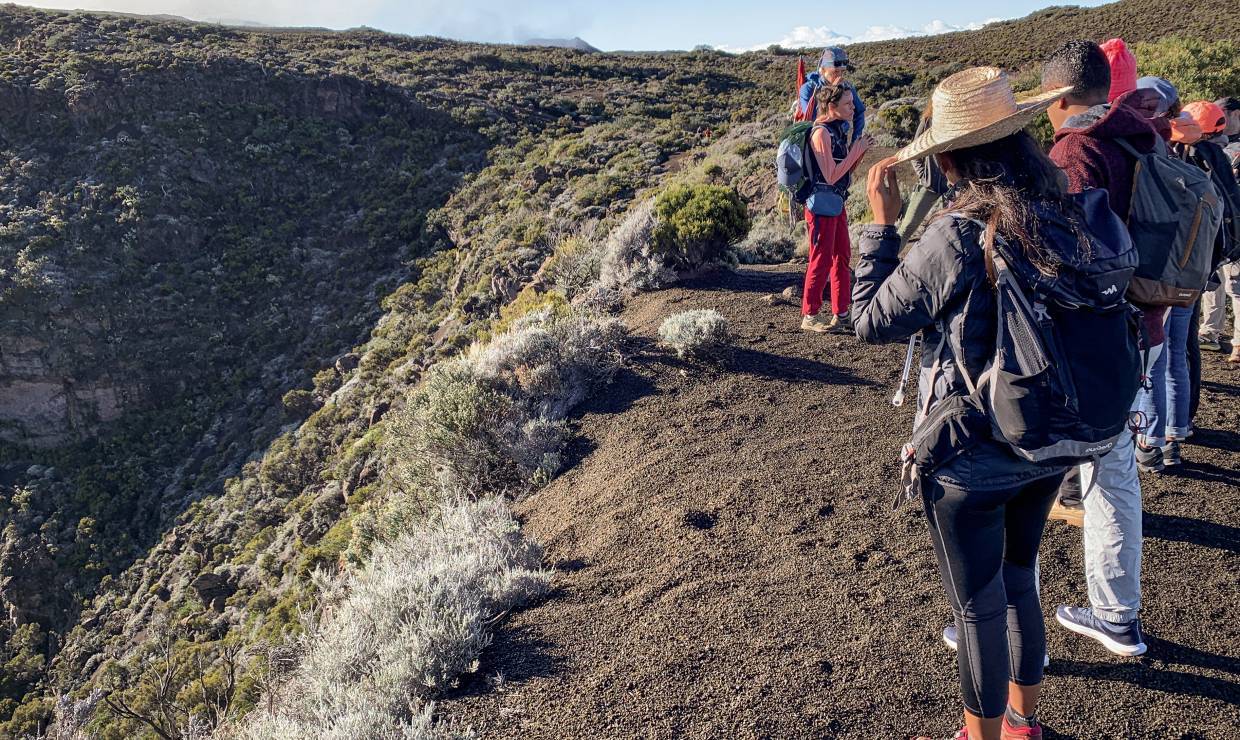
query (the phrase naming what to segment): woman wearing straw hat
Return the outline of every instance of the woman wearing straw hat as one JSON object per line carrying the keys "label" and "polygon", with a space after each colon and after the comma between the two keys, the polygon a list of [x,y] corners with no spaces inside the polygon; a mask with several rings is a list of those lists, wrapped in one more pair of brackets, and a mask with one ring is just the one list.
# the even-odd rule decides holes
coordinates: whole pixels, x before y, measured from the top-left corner
{"label": "woman wearing straw hat", "polygon": [[[1045,648],[1044,621],[1037,591],[1035,563],[1043,527],[1066,468],[1027,462],[993,437],[985,414],[969,405],[968,378],[979,378],[996,347],[997,309],[984,251],[1000,237],[1013,253],[1043,274],[1052,274],[1065,259],[1080,258],[1088,243],[1076,217],[1083,215],[1066,196],[1064,177],[1023,128],[1067,90],[1057,90],[1018,103],[1005,74],[996,68],[973,68],[946,78],[932,94],[934,114],[930,127],[896,156],[874,165],[868,176],[868,196],[876,221],[863,229],[851,311],[857,337],[872,343],[901,341],[920,331],[925,334],[917,451],[937,450],[938,460],[915,459],[910,490],[920,491],[940,572],[956,620],[965,726],[955,737],[976,740],[1042,737],[1036,717]],[[896,222],[902,207],[893,165],[933,155],[950,183],[945,210],[936,215],[902,262]],[[1071,224],[1068,229],[1046,225]]]}

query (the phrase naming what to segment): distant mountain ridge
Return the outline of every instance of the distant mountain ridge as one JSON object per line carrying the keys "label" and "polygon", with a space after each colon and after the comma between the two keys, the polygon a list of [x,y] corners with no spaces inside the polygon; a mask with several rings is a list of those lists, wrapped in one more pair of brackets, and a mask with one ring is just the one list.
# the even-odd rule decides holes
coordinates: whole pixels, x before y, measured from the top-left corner
{"label": "distant mountain ridge", "polygon": [[593,46],[579,37],[574,37],[570,39],[554,38],[532,38],[521,42],[521,45],[530,46],[536,46],[560,48],[569,48],[590,53],[599,53],[601,50]]}

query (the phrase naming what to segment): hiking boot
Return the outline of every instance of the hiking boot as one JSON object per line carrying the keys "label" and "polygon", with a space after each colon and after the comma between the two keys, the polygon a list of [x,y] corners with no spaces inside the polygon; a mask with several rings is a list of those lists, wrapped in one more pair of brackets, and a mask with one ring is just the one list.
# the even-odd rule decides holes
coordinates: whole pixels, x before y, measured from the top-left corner
{"label": "hiking boot", "polygon": [[1111,623],[1096,617],[1090,607],[1070,607],[1061,605],[1056,608],[1056,619],[1061,625],[1069,630],[1096,640],[1113,653],[1125,657],[1134,657],[1144,654],[1147,649],[1141,632],[1139,619],[1128,623]]}
{"label": "hiking boot", "polygon": [[1036,723],[1031,727],[1016,727],[1011,724],[1006,714],[1003,719],[1001,730],[1001,740],[1042,740],[1043,736],[1042,729],[1040,723]]}
{"label": "hiking boot", "polygon": [[1162,451],[1164,466],[1168,467],[1182,464],[1182,460],[1180,447],[1180,443],[1176,440],[1172,440],[1164,447]]}
{"label": "hiking boot", "polygon": [[801,330],[817,333],[826,333],[830,331],[834,321],[834,317],[831,323],[823,319],[817,314],[813,315],[808,315],[804,316],[801,324]]}
{"label": "hiking boot", "polygon": [[853,330],[851,320],[849,314],[833,316],[828,326],[828,330],[837,333],[851,333]]}
{"label": "hiking boot", "polygon": [[1221,351],[1221,346],[1218,337],[1215,335],[1206,334],[1204,335],[1199,335],[1199,348],[1203,350],[1217,351]]}
{"label": "hiking boot", "polygon": [[1146,447],[1138,443],[1136,446],[1136,459],[1139,471],[1144,472],[1162,472],[1165,468],[1165,463],[1163,457],[1162,450],[1157,447]]}
{"label": "hiking boot", "polygon": [[[943,629],[942,636],[943,641],[948,647],[954,651],[958,650],[957,635],[957,630],[955,624],[950,624]],[[1049,655],[1044,655],[1044,659],[1043,664],[1044,668],[1049,666]]]}
{"label": "hiking boot", "polygon": [[1240,363],[1240,338],[1235,338],[1233,341],[1233,348],[1227,359],[1228,363]]}
{"label": "hiking boot", "polygon": [[1084,512],[1083,505],[1079,502],[1071,502],[1067,503],[1062,499],[1055,501],[1049,515],[1049,519],[1063,521],[1068,524],[1074,526],[1079,527],[1083,526]]}

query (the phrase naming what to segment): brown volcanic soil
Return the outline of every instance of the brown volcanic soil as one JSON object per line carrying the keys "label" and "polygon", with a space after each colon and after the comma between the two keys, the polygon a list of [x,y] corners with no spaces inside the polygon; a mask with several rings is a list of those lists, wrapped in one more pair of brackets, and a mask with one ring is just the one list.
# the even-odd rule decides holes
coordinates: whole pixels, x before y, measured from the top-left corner
{"label": "brown volcanic soil", "polygon": [[[866,347],[851,337],[800,333],[797,308],[762,304],[760,296],[800,282],[796,267],[781,265],[712,276],[636,300],[625,315],[644,348],[611,388],[584,410],[571,467],[550,486],[516,506],[528,533],[545,545],[558,587],[547,601],[509,618],[476,676],[438,706],[443,717],[474,727],[484,738],[649,737],[837,737],[904,738],[920,732],[948,736],[959,726],[954,657],[938,639],[948,616],[921,513],[910,505],[890,515],[896,453],[911,422],[911,409],[888,404],[903,357],[902,346]],[[1152,648],[1142,659],[1121,659],[1053,624],[1048,626],[1050,663],[1042,715],[1051,738],[1232,738],[1240,725],[1240,618],[1240,369],[1207,352],[1198,439],[1184,448],[1185,468],[1146,479],[1145,618]],[[652,339],[665,315],[690,308],[716,308],[728,318],[736,336],[736,355],[723,367],[685,365],[656,347]],[[1052,521],[1042,552],[1043,597],[1048,620],[1056,603],[1085,603],[1080,530]]]}

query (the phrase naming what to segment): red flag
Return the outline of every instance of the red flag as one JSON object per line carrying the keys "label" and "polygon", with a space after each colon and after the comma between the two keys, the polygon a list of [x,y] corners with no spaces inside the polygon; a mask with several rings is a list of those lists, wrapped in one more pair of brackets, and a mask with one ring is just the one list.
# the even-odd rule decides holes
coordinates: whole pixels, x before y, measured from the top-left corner
{"label": "red flag", "polygon": [[806,81],[806,75],[803,57],[798,56],[798,60],[796,82],[794,91],[794,95],[797,101],[796,106],[795,120],[799,121],[804,120],[805,112],[801,109],[800,98],[800,92]]}

